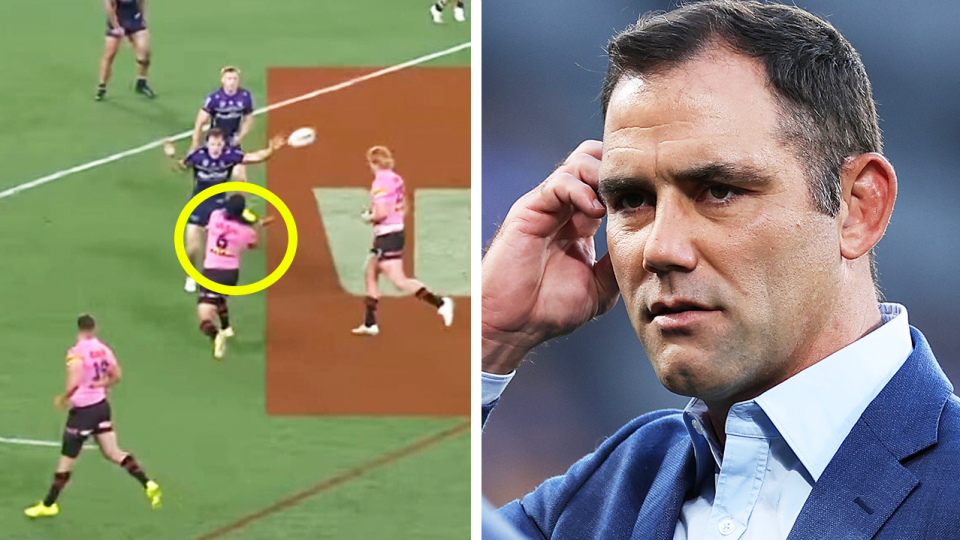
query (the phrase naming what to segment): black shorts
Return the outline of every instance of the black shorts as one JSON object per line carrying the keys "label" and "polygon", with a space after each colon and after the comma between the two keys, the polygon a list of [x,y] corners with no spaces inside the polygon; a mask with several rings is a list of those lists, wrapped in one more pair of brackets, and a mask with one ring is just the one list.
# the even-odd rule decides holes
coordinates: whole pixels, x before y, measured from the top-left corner
{"label": "black shorts", "polygon": [[[139,32],[148,29],[141,13],[133,17],[121,17],[117,19],[120,25],[124,30],[126,36],[130,36]],[[108,19],[107,26],[106,35],[110,37],[117,37],[112,32],[112,27],[110,22]]]}
{"label": "black shorts", "polygon": [[69,411],[63,435],[62,454],[67,457],[76,458],[79,454],[85,441],[90,436],[109,432],[113,430],[110,406],[106,399],[95,404],[84,407],[74,407]]}
{"label": "black shorts", "polygon": [[376,256],[378,260],[386,260],[399,259],[403,257],[404,243],[404,231],[399,231],[374,237],[373,249],[370,251]]}
{"label": "black shorts", "polygon": [[[212,212],[223,207],[227,201],[225,195],[215,195],[204,200],[196,207],[188,218],[188,223],[202,227],[206,227],[209,221],[210,216]],[[198,191],[191,194],[191,199],[199,193]]]}
{"label": "black shorts", "polygon": [[[239,280],[239,269],[209,269],[205,268],[203,272],[204,277],[216,283],[231,286],[236,286]],[[198,303],[207,303],[217,305],[224,303],[228,295],[209,290],[202,286],[198,286]]]}

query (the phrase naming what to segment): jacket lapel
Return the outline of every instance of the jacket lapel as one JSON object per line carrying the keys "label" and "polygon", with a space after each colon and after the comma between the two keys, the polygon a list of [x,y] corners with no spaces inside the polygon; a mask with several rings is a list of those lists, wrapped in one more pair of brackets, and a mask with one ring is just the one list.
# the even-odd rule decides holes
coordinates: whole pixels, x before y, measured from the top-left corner
{"label": "jacket lapel", "polygon": [[937,363],[924,337],[916,329],[910,328],[915,350],[894,377],[867,408],[815,485],[793,526],[788,540],[816,540],[827,538],[858,540],[870,540],[919,483],[919,479],[901,464],[903,460],[936,443],[940,414],[953,388]]}
{"label": "jacket lapel", "polygon": [[676,474],[660,474],[649,490],[641,507],[631,536],[631,540],[673,540],[685,494],[701,480],[697,478],[697,463],[693,447],[689,438],[683,438],[666,454],[673,457],[661,466],[661,470],[676,470]]}

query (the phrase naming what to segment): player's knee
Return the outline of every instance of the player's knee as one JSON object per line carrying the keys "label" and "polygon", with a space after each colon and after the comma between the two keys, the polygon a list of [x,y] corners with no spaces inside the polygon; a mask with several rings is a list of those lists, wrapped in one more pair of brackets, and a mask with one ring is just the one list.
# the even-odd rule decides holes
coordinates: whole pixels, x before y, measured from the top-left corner
{"label": "player's knee", "polygon": [[137,58],[137,63],[145,68],[149,66],[151,62],[150,53],[146,52],[141,55],[141,56]]}
{"label": "player's knee", "polygon": [[198,304],[198,318],[201,322],[201,327],[204,322],[212,322],[216,317],[218,309],[217,305],[208,301],[204,301]]}

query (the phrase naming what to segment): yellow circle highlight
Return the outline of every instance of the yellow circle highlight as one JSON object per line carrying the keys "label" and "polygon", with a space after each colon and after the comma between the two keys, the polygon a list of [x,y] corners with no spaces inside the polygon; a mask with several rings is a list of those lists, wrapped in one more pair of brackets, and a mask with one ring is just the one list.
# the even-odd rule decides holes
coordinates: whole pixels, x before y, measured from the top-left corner
{"label": "yellow circle highlight", "polygon": [[[244,182],[227,182],[215,185],[200,192],[189,201],[179,216],[175,229],[175,249],[178,260],[189,276],[208,290],[227,295],[245,295],[262,291],[273,284],[282,277],[292,263],[296,252],[298,236],[295,221],[288,208],[281,199],[268,190],[260,186]],[[279,266],[269,275],[255,283],[239,286],[231,286],[215,283],[198,272],[187,257],[184,245],[184,231],[190,215],[201,203],[210,197],[228,191],[241,191],[260,196],[277,208],[286,225],[288,233],[288,243],[286,252]]]}

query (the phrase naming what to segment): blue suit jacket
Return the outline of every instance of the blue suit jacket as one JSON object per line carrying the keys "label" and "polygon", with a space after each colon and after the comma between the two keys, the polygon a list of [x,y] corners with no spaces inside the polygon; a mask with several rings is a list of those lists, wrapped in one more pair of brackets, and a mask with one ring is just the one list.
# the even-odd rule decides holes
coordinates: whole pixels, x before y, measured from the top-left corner
{"label": "blue suit jacket", "polygon": [[[812,490],[788,536],[789,540],[943,539],[960,538],[960,400],[952,394],[953,387],[940,368],[924,336],[911,327],[914,350],[906,362],[864,412]],[[683,502],[697,493],[693,442],[683,424],[681,411],[657,411],[637,418],[572,467],[565,475],[549,479],[520,501],[514,501],[499,509],[500,514],[530,538],[583,540],[672,539]],[[494,405],[484,408],[484,420]]]}

